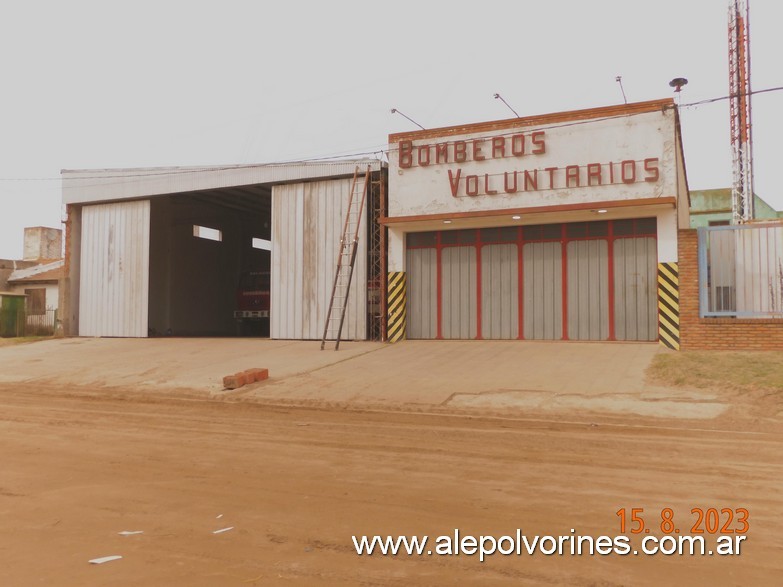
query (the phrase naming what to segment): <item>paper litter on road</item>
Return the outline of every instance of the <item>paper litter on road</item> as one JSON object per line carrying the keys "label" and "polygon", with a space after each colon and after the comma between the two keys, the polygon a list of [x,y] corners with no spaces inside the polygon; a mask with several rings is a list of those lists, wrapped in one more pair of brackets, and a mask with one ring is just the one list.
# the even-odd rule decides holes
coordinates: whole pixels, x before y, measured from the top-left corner
{"label": "paper litter on road", "polygon": [[141,534],[144,532],[142,531],[122,531],[117,534],[121,535],[126,536]]}
{"label": "paper litter on road", "polygon": [[108,562],[124,558],[119,555],[110,555],[112,556],[107,556],[94,559],[87,561],[91,564],[102,564]]}
{"label": "paper litter on road", "polygon": [[226,528],[225,528],[213,531],[213,534],[219,534],[233,529],[235,527],[228,527]]}
{"label": "paper litter on road", "polygon": [[221,515],[216,516],[216,519],[219,519],[223,517],[223,514],[219,514]]}

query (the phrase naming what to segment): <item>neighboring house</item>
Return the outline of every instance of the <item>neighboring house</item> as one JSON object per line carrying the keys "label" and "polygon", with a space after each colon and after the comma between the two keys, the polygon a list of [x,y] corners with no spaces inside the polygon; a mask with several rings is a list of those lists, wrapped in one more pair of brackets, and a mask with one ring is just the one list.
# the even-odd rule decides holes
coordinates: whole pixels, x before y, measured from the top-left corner
{"label": "neighboring house", "polygon": [[44,227],[31,227],[24,230],[24,259],[20,261],[10,261],[0,260],[0,290],[23,297],[25,318],[20,322],[26,331],[20,334],[52,334],[55,330],[59,305],[59,284],[64,274],[64,260],[62,256],[62,230]]}
{"label": "neighboring house", "polygon": [[64,260],[60,259],[55,261],[41,264],[28,268],[14,271],[8,278],[8,291],[27,295],[27,316],[43,315],[47,310],[56,311],[59,306],[59,282],[63,275]]}
{"label": "neighboring house", "polygon": [[[692,228],[711,226],[730,225],[732,218],[732,204],[731,187],[705,190],[690,190],[690,224]],[[766,220],[783,218],[783,212],[777,212],[755,193],[754,198],[756,220]]]}

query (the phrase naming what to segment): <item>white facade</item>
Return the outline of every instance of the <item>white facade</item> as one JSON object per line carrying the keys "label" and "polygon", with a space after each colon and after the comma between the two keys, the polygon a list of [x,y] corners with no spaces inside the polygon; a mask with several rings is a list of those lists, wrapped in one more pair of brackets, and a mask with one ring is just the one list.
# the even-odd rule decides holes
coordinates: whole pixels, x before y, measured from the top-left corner
{"label": "white facade", "polygon": [[[659,218],[658,261],[677,261],[677,209],[679,201],[687,197],[677,121],[672,100],[639,104],[398,134],[390,136],[389,201],[387,225],[389,229],[389,271],[404,270],[404,232],[490,226],[653,216]],[[607,212],[597,215],[599,209]]]}
{"label": "white facade", "polygon": [[655,198],[676,193],[674,110],[631,116],[598,118],[579,121],[571,125],[541,124],[399,141],[393,146],[390,161],[389,217],[533,208],[595,202]]}
{"label": "white facade", "polygon": [[388,269],[396,283],[398,272],[406,275],[407,299],[405,311],[390,312],[390,332],[405,329],[409,338],[605,340],[655,341],[658,337],[657,304],[657,264],[678,262],[678,222],[687,227],[687,185],[676,109],[672,100],[650,102],[390,135],[388,216],[383,221],[389,230]]}
{"label": "white facade", "polygon": [[10,293],[25,294],[26,290],[35,289],[45,289],[45,310],[57,310],[59,306],[59,286],[55,283],[47,283],[43,284],[33,283],[23,283],[21,284],[9,284],[8,288]]}

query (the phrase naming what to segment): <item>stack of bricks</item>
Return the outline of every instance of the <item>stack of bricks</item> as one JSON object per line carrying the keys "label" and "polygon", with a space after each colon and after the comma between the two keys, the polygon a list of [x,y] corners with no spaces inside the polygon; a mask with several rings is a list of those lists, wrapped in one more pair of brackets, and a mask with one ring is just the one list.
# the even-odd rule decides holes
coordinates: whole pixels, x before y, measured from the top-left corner
{"label": "stack of bricks", "polygon": [[247,384],[268,379],[268,369],[262,368],[254,368],[223,377],[223,387],[230,390],[237,389]]}
{"label": "stack of bricks", "polygon": [[698,238],[696,229],[679,230],[679,260],[678,264],[679,276],[680,310],[680,342],[682,350],[783,350],[783,319],[699,318]]}

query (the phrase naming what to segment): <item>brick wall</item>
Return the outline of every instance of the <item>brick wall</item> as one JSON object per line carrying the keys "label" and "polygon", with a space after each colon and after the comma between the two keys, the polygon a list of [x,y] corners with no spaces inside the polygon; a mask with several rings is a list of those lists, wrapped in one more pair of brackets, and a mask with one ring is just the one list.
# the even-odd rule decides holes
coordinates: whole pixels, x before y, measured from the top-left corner
{"label": "brick wall", "polygon": [[693,229],[679,230],[679,260],[680,316],[680,341],[682,350],[783,350],[783,319],[699,318],[698,265],[698,252],[697,231]]}

